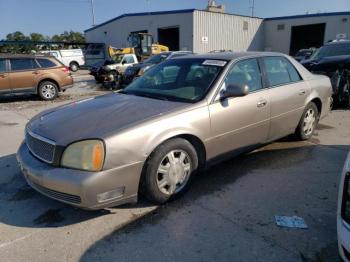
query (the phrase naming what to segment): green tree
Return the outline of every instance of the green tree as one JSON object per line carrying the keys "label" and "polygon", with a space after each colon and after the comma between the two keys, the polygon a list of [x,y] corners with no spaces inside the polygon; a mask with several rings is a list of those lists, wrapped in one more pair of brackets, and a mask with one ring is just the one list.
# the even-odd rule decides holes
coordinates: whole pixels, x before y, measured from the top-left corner
{"label": "green tree", "polygon": [[36,42],[40,42],[45,41],[45,38],[42,34],[38,33],[31,33],[30,36],[30,40]]}
{"label": "green tree", "polygon": [[85,38],[83,34],[79,32],[69,31],[64,31],[63,33],[58,35],[58,34],[52,36],[52,41],[65,42],[83,43],[85,43]]}

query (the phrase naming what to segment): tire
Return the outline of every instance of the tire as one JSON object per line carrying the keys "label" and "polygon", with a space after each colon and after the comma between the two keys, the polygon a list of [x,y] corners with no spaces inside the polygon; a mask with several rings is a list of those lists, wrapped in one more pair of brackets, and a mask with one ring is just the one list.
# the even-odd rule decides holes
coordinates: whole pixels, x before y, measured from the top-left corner
{"label": "tire", "polygon": [[44,81],[40,83],[38,89],[38,93],[41,98],[42,99],[47,101],[52,100],[54,100],[58,95],[58,89],[57,85],[53,82],[49,81]]}
{"label": "tire", "polygon": [[140,192],[150,201],[157,204],[162,204],[170,200],[178,198],[187,191],[193,178],[197,171],[198,167],[198,157],[195,149],[190,142],[184,139],[177,138],[168,141],[160,145],[151,155],[145,165],[141,179]]}
{"label": "tire", "polygon": [[96,83],[102,83],[103,82],[100,78],[95,76],[94,78],[95,78]]}
{"label": "tire", "polygon": [[69,66],[71,71],[74,72],[78,71],[79,67],[78,63],[75,62],[71,62]]}
{"label": "tire", "polygon": [[319,120],[319,114],[318,109],[315,103],[311,102],[306,106],[306,107],[300,121],[296,130],[295,134],[298,139],[303,141],[311,138],[315,130]]}

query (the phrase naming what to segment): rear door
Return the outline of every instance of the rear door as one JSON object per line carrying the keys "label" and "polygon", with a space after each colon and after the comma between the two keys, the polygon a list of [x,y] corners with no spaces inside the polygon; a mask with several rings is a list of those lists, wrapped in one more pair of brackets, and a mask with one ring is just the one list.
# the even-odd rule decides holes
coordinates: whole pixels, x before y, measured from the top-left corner
{"label": "rear door", "polygon": [[264,143],[268,138],[270,115],[269,90],[264,87],[261,75],[260,67],[257,59],[253,58],[237,62],[232,67],[227,75],[221,90],[224,90],[227,85],[231,84],[248,85],[249,89],[249,94],[243,97],[237,97],[220,100],[219,95],[209,107],[211,121],[212,135],[213,137],[210,142],[210,154],[209,158],[235,150],[240,149],[244,149]]}
{"label": "rear door", "polygon": [[306,98],[310,92],[307,83],[303,81],[300,75],[291,62],[286,57],[264,57],[262,63],[264,66],[265,74],[267,81],[271,106],[271,123],[269,135],[269,140],[271,141],[290,134],[294,132],[299,122],[303,112]]}
{"label": "rear door", "polygon": [[39,73],[39,67],[35,60],[31,58],[12,58],[8,61],[10,61],[10,85],[13,92],[35,92],[37,83],[36,82],[37,77]]}
{"label": "rear door", "polygon": [[7,63],[6,59],[2,59],[1,57],[0,62],[0,94],[3,93],[7,93],[11,92],[10,82],[9,79],[9,75],[7,69]]}

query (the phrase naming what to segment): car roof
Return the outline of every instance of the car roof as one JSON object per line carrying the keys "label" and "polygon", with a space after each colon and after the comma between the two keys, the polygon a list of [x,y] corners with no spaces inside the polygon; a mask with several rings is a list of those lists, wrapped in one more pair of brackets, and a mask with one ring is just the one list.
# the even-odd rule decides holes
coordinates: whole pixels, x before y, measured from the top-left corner
{"label": "car roof", "polygon": [[244,58],[254,57],[275,56],[285,56],[285,54],[273,52],[222,52],[218,53],[210,53],[195,55],[190,55],[178,58],[179,59],[199,58],[203,59],[224,60],[234,60]]}

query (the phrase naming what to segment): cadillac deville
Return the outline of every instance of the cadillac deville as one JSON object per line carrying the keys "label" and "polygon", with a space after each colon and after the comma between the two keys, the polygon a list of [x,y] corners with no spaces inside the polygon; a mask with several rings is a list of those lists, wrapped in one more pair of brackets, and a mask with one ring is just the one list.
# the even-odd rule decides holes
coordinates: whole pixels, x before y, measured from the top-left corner
{"label": "cadillac deville", "polygon": [[295,134],[300,140],[307,140],[312,136],[318,121],[329,113],[332,93],[330,80],[327,76],[313,75],[292,58],[278,53],[266,53],[254,52],[234,53],[230,52],[187,56],[166,61],[152,68],[122,91],[76,102],[43,112],[33,118],[26,126],[25,139],[17,153],[18,162],[29,185],[46,196],[76,206],[87,209],[99,209],[137,201],[139,193],[151,201],[160,205],[185,193],[197,173],[210,164],[221,158],[250,150],[291,134]]}

